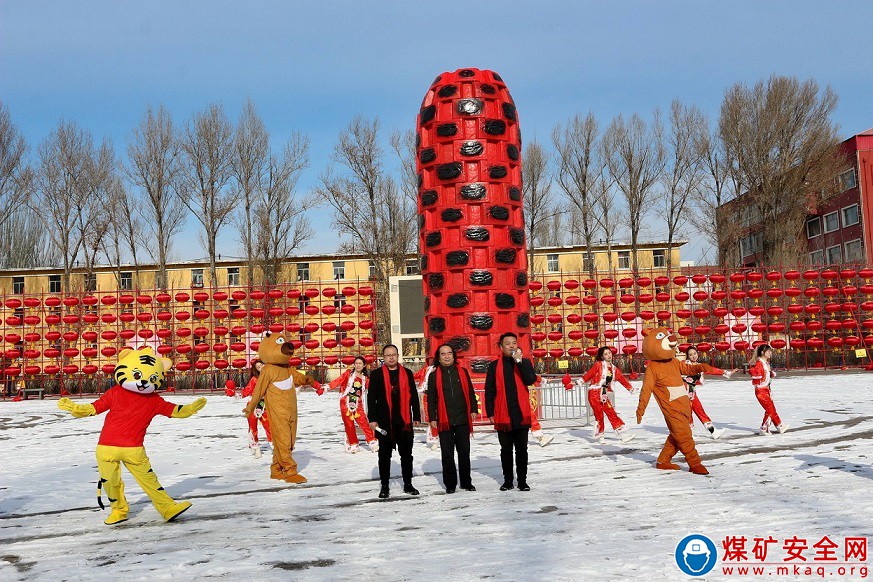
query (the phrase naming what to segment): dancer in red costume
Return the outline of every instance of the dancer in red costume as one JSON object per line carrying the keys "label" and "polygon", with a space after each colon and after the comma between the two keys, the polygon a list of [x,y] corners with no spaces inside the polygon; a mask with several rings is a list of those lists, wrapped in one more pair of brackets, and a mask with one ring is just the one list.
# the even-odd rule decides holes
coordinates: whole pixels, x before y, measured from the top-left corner
{"label": "dancer in red costume", "polygon": [[346,370],[341,376],[330,382],[330,390],[340,390],[339,404],[346,436],[346,452],[354,453],[359,450],[359,441],[356,430],[355,424],[361,427],[371,451],[377,453],[379,444],[369,423],[363,404],[364,393],[369,383],[369,376],[366,366],[366,362],[362,356],[356,356],[352,367]]}
{"label": "dancer in red costume", "polygon": [[613,363],[613,354],[609,346],[603,346],[598,349],[594,364],[582,378],[582,385],[588,385],[588,401],[597,421],[597,426],[593,436],[601,444],[605,443],[604,432],[604,415],[608,418],[613,429],[623,443],[629,442],[635,438],[634,434],[628,432],[625,424],[617,414],[609,398],[609,394],[613,392],[612,387],[613,381],[618,381],[632,394],[637,393],[619,369]]}
{"label": "dancer in red costume", "polygon": [[771,380],[777,375],[771,368],[772,348],[765,343],[757,347],[751,363],[750,373],[756,397],[765,411],[759,434],[766,435],[771,435],[771,421],[779,433],[784,433],[790,428],[788,424],[781,421],[771,397]]}
{"label": "dancer in red costume", "polygon": [[[720,375],[729,379],[735,370],[726,371],[706,364],[699,364],[704,367],[704,372],[693,374],[684,375],[683,379],[688,389],[691,405],[692,415],[690,419],[690,424],[693,430],[694,422],[693,418],[696,414],[710,434],[711,438],[717,439],[724,433],[724,429],[717,429],[703,408],[702,404],[696,389],[704,384],[703,377],[704,373],[710,375]],[[697,347],[692,345],[686,350],[686,362],[692,364],[698,364],[699,354]]]}
{"label": "dancer in red costume", "polygon": [[[269,444],[272,448],[272,435],[270,430],[269,421],[263,405],[263,399],[258,404],[253,413],[247,417],[249,432],[249,446],[256,458],[260,458],[262,454],[259,443],[258,432],[258,420],[262,424]],[[264,365],[260,360],[254,359],[250,368],[251,374],[250,380],[243,390],[241,395],[247,405],[250,400],[261,371]]]}

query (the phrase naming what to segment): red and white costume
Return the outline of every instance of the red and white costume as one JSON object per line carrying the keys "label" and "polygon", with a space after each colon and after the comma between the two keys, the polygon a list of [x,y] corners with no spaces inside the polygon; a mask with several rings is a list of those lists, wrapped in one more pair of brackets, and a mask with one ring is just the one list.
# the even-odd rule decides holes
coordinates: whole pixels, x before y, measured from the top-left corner
{"label": "red and white costume", "polygon": [[621,433],[625,427],[624,423],[616,413],[608,397],[608,393],[613,392],[612,385],[616,380],[624,386],[629,392],[634,393],[633,388],[620,369],[610,362],[602,361],[596,361],[590,370],[581,379],[589,384],[588,393],[588,401],[598,423],[594,436],[598,439],[604,431],[604,414],[608,418],[612,427],[617,433]]}
{"label": "red and white costume", "polygon": [[428,383],[428,378],[435,368],[435,366],[431,365],[420,369],[412,376],[417,384],[417,390],[419,394],[421,405],[424,412],[423,417],[427,423],[426,436],[426,444],[433,449],[439,448],[439,433],[438,428],[431,427],[426,394]]}
{"label": "red and white costume", "polygon": [[750,370],[750,373],[756,397],[765,411],[761,427],[761,433],[769,433],[771,420],[782,433],[783,429],[781,420],[777,413],[771,397],[770,388],[771,379],[775,376],[775,372],[773,372],[769,363],[763,359],[759,359]]}
{"label": "red and white costume", "polygon": [[[706,413],[698,396],[696,393],[696,389],[704,384],[703,373],[696,374],[683,374],[683,379],[688,389],[692,407],[692,415],[689,422],[693,425],[693,418],[695,413],[702,423],[707,424],[711,424],[711,419]],[[725,371],[719,368],[700,363],[696,363],[704,368],[705,374],[714,375],[725,375]]]}
{"label": "red and white costume", "polygon": [[[268,418],[266,412],[263,407],[258,406],[252,414],[247,417],[250,439],[250,444],[253,448],[257,446],[259,441],[258,436],[258,429],[257,427],[259,418],[265,432],[268,442],[272,444],[272,436]],[[252,376],[250,380],[243,390],[241,395],[247,405],[251,401],[251,397],[257,382],[257,376]]]}
{"label": "red and white costume", "polygon": [[364,391],[368,388],[369,378],[348,368],[341,376],[330,382],[330,390],[340,390],[339,400],[340,410],[346,435],[346,447],[349,452],[354,452],[358,450],[359,441],[356,430],[355,424],[360,426],[371,450],[375,452],[378,448],[378,444],[364,409]]}

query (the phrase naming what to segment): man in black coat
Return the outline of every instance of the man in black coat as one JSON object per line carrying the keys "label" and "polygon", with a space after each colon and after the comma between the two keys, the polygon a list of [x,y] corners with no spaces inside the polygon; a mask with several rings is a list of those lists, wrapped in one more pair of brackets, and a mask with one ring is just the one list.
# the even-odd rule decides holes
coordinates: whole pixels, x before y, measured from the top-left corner
{"label": "man in black coat", "polygon": [[[471,481],[470,444],[470,437],[472,429],[472,415],[479,413],[470,373],[456,364],[454,348],[448,344],[443,344],[438,348],[436,357],[437,365],[428,377],[427,398],[428,410],[431,426],[438,430],[442,459],[443,480],[448,494],[454,493],[460,479],[460,488],[469,491],[476,491]],[[457,471],[454,459],[455,448],[458,454]]]}
{"label": "man in black coat", "polygon": [[389,498],[390,467],[392,452],[395,446],[399,452],[405,492],[412,495],[420,494],[412,485],[413,461],[412,453],[413,439],[413,426],[420,425],[420,406],[415,383],[412,372],[398,363],[399,352],[396,346],[389,344],[383,348],[384,365],[378,370],[371,373],[367,396],[368,417],[379,441],[378,462],[381,487],[379,498]]}
{"label": "man in black coat", "polygon": [[531,417],[528,387],[536,382],[536,375],[531,360],[522,357],[522,353],[517,344],[517,337],[514,333],[508,332],[501,335],[498,345],[501,350],[501,356],[488,365],[485,383],[485,404],[488,417],[494,424],[501,447],[501,461],[504,478],[500,490],[505,491],[514,488],[512,462],[514,449],[519,491],[529,491],[527,476],[528,453],[527,448]]}

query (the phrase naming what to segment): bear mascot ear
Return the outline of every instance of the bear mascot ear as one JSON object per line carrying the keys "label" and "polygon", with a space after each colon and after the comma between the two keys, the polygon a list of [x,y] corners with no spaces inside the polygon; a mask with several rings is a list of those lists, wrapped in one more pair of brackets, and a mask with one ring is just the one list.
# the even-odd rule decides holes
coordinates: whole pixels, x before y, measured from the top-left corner
{"label": "bear mascot ear", "polygon": [[648,329],[643,329],[641,333],[642,333],[643,337],[645,337],[649,335],[649,333],[653,330],[646,328]]}

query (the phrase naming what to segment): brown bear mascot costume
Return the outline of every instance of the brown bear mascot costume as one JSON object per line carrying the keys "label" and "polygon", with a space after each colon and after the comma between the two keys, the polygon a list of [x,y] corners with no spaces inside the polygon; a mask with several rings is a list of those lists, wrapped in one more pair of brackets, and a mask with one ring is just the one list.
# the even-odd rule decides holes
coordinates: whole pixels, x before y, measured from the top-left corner
{"label": "brown bear mascot costume", "polygon": [[271,478],[293,483],[306,483],[306,478],[299,474],[296,462],[292,454],[296,438],[297,420],[297,392],[294,386],[309,385],[319,389],[319,383],[309,376],[300,373],[289,365],[289,359],[294,351],[289,339],[283,334],[268,334],[261,340],[258,350],[258,357],[264,364],[252,394],[251,401],[243,411],[246,417],[250,416],[263,397],[265,404],[265,410],[270,420],[273,440],[273,462],[271,466]]}
{"label": "brown bear mascot costume", "polygon": [[679,470],[679,466],[670,461],[679,450],[684,455],[690,471],[696,474],[707,475],[708,471],[702,464],[696,448],[689,422],[691,414],[691,403],[682,374],[692,375],[705,372],[704,365],[681,362],[676,358],[677,339],[672,330],[665,328],[643,330],[644,339],[642,351],[648,362],[636,415],[638,425],[641,421],[653,392],[666,421],[669,432],[668,437],[658,457],[656,467],[665,470]]}

